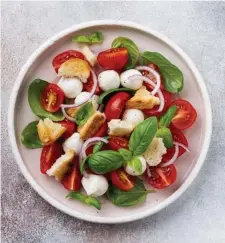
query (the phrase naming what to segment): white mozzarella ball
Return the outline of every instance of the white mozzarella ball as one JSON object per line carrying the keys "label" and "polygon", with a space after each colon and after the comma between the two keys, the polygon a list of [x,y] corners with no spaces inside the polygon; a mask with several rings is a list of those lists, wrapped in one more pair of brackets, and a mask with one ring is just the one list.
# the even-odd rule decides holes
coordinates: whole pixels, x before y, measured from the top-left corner
{"label": "white mozzarella ball", "polygon": [[57,84],[63,91],[66,97],[71,99],[76,97],[79,93],[80,94],[83,88],[83,84],[79,79],[74,77],[72,78],[70,78],[62,77]]}
{"label": "white mozzarella ball", "polygon": [[80,154],[79,153],[83,144],[83,140],[81,138],[79,133],[75,133],[67,139],[65,141],[63,144],[63,148],[65,152],[69,150],[69,149],[74,151],[76,154]]}
{"label": "white mozzarella ball", "polygon": [[108,71],[104,71],[99,74],[98,79],[99,84],[100,88],[104,91],[106,91],[110,89],[118,88],[120,85],[120,79],[119,75],[116,71],[112,70],[106,70]]}
{"label": "white mozzarella ball", "polygon": [[146,165],[146,161],[144,157],[142,156],[137,156],[132,159],[132,160],[127,162],[125,166],[125,170],[127,173],[128,174],[133,176],[137,176],[142,175],[145,171],[147,167]]}
{"label": "white mozzarella ball", "polygon": [[[75,99],[74,103],[77,104],[81,104],[87,101],[87,98],[90,97],[90,93],[85,91],[83,92],[80,93],[80,95],[79,93]],[[98,104],[98,100],[99,96],[95,95],[94,94],[90,100],[92,101],[93,105],[97,111],[99,105]]]}
{"label": "white mozzarella ball", "polygon": [[142,111],[137,109],[129,109],[125,110],[125,111],[123,115],[123,120],[132,122],[132,123],[136,126],[143,121],[144,121],[144,115]]}
{"label": "white mozzarella ball", "polygon": [[121,85],[124,87],[129,88],[135,90],[139,89],[142,85],[143,84],[143,80],[141,78],[139,79],[131,80],[128,78],[134,75],[142,75],[139,71],[134,69],[131,69],[126,71],[122,73],[121,73],[120,77]]}
{"label": "white mozzarella ball", "polygon": [[100,196],[106,193],[106,192],[108,188],[108,182],[106,178],[104,176],[100,175],[89,174],[88,177],[83,177],[81,182],[83,186],[85,191],[86,191],[87,195],[90,195],[96,197]]}

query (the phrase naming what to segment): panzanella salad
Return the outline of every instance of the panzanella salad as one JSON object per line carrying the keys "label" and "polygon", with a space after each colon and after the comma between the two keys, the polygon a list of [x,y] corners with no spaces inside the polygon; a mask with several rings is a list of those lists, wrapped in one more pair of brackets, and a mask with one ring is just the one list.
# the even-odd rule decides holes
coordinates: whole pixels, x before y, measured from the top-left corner
{"label": "panzanella salad", "polygon": [[[118,206],[131,206],[144,202],[148,193],[154,192],[153,188],[158,189],[166,188],[175,182],[177,174],[176,169],[176,159],[186,152],[189,152],[187,139],[182,131],[192,126],[198,114],[189,102],[181,98],[176,98],[176,94],[182,90],[184,84],[183,75],[180,69],[158,52],[146,51],[142,52],[132,40],[126,37],[119,37],[112,41],[111,49],[103,50],[96,55],[91,50],[90,45],[103,42],[103,36],[101,32],[96,32],[86,36],[75,36],[71,41],[85,44],[80,49],[68,50],[57,55],[52,62],[57,77],[53,80],[34,79],[28,90],[28,99],[31,110],[39,119],[28,124],[22,132],[21,141],[29,149],[42,148],[40,159],[40,172],[54,178],[69,191],[67,198],[79,200],[100,210],[101,204],[98,197],[104,195],[114,204]],[[152,190],[146,189],[143,183],[152,185]]]}

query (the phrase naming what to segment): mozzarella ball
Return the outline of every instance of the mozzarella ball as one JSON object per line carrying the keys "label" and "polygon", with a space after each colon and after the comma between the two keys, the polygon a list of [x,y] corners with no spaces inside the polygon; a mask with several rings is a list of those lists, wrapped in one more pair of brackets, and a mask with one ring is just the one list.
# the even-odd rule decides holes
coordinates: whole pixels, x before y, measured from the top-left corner
{"label": "mozzarella ball", "polygon": [[127,162],[125,166],[125,168],[124,168],[127,173],[128,174],[133,176],[137,176],[142,175],[145,171],[147,167],[146,166],[146,161],[144,157],[142,156],[137,156],[132,159],[132,160]]}
{"label": "mozzarella ball", "polygon": [[63,91],[66,97],[71,99],[76,97],[79,93],[80,94],[83,88],[83,84],[79,79],[74,77],[72,78],[70,78],[62,77],[57,84]]}
{"label": "mozzarella ball", "polygon": [[123,115],[123,120],[125,121],[129,121],[131,122],[136,126],[143,121],[144,121],[144,115],[142,111],[137,109],[129,109],[125,110],[125,111]]}
{"label": "mozzarella ball", "polygon": [[112,70],[106,70],[108,71],[104,71],[99,74],[98,79],[99,84],[100,88],[104,91],[106,91],[110,89],[119,88],[120,84],[120,79],[119,75],[116,71]]}
{"label": "mozzarella ball", "polygon": [[63,144],[63,148],[65,152],[69,150],[69,149],[74,151],[76,154],[80,154],[79,153],[83,144],[83,140],[81,138],[79,133],[75,133],[67,139],[65,141]]}
{"label": "mozzarella ball", "polygon": [[100,175],[89,174],[88,177],[83,177],[81,182],[83,186],[85,191],[86,191],[87,195],[90,195],[96,197],[100,196],[106,193],[106,192],[108,188],[108,182],[106,178],[104,176]]}
{"label": "mozzarella ball", "polygon": [[[87,101],[87,99],[90,95],[90,93],[85,91],[83,92],[80,93],[80,95],[79,93],[75,99],[74,103],[77,104],[81,104]],[[95,109],[97,110],[99,105],[98,104],[98,100],[99,96],[95,95],[94,94],[90,100],[92,101],[92,102]]]}
{"label": "mozzarella ball", "polygon": [[143,84],[143,80],[141,78],[139,79],[131,80],[128,78],[134,75],[142,75],[139,71],[134,69],[131,69],[126,71],[122,73],[121,73],[120,77],[121,85],[126,88],[129,88],[135,90],[139,89],[142,85]]}

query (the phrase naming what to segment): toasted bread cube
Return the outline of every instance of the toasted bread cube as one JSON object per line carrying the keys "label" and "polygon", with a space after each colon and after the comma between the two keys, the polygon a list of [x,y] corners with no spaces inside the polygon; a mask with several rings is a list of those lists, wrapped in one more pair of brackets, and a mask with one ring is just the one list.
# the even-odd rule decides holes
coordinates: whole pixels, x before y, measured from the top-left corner
{"label": "toasted bread cube", "polygon": [[68,108],[66,112],[67,112],[67,114],[73,118],[75,118],[76,115],[80,108],[81,107],[75,107],[71,108]]}
{"label": "toasted bread cube", "polygon": [[113,119],[108,123],[109,131],[109,135],[112,136],[129,136],[130,134],[133,130],[135,126],[131,121],[125,121],[118,119]]}

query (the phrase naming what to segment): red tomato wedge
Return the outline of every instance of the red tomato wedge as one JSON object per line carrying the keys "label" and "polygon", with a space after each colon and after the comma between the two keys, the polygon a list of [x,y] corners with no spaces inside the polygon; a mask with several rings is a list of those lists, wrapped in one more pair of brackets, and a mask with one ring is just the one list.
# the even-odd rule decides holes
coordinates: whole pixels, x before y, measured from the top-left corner
{"label": "red tomato wedge", "polygon": [[[179,130],[175,128],[170,127],[171,133],[172,133],[173,141],[178,142],[188,147],[188,142],[184,134]],[[167,149],[167,153],[163,155],[162,159],[162,163],[164,163],[170,160],[173,156],[175,152],[175,146],[174,146],[171,148]],[[186,152],[185,148],[179,147],[179,153],[178,157],[182,155],[182,154]]]}
{"label": "red tomato wedge", "polygon": [[122,148],[124,149],[128,149],[129,141],[127,138],[121,137],[119,137],[113,136],[109,138],[109,142],[108,145],[110,149],[117,151]]}
{"label": "red tomato wedge", "polygon": [[175,166],[173,165],[168,165],[170,166],[160,167],[150,167],[149,170],[150,168],[151,177],[148,177],[147,173],[145,173],[145,176],[149,184],[153,186],[154,188],[161,189],[165,188],[172,184],[176,179],[177,175]]}
{"label": "red tomato wedge", "polygon": [[57,123],[61,124],[64,128],[65,126],[66,130],[61,137],[61,138],[65,140],[66,139],[70,137],[76,130],[76,124],[73,122],[66,119]]}
{"label": "red tomato wedge", "polygon": [[[88,92],[91,92],[94,84],[92,74],[91,74],[88,79],[86,83],[83,83],[83,89]],[[102,91],[99,86],[98,83],[96,89],[95,93],[96,95],[100,95],[102,92]]]}
{"label": "red tomato wedge", "polygon": [[110,173],[111,180],[113,185],[124,191],[128,191],[133,188],[134,184],[134,177],[133,177],[129,175],[122,169],[118,169]]}
{"label": "red tomato wedge", "polygon": [[125,105],[127,101],[131,96],[131,95],[125,92],[118,92],[110,98],[105,107],[105,114],[108,121],[112,120],[113,119],[119,119],[121,116],[123,112]]}
{"label": "red tomato wedge", "polygon": [[113,48],[99,53],[97,59],[98,63],[105,69],[110,70],[115,70],[120,71],[126,64],[128,60],[128,52],[126,48]]}
{"label": "red tomato wedge", "polygon": [[43,147],[40,160],[40,169],[43,174],[46,174],[47,170],[49,170],[51,167],[55,162],[64,152],[61,144],[57,142],[54,143]]}
{"label": "red tomato wedge", "polygon": [[192,126],[195,121],[197,117],[197,113],[195,109],[188,101],[180,99],[176,100],[174,100],[171,104],[171,105],[175,105],[177,106],[177,110],[175,115],[173,119],[172,120],[172,126],[176,127],[177,129],[184,130]]}
{"label": "red tomato wedge", "polygon": [[57,74],[58,72],[58,70],[63,63],[72,58],[79,58],[83,60],[85,59],[84,55],[80,52],[75,50],[70,50],[63,52],[54,57],[54,58],[52,62],[52,64],[56,72]]}
{"label": "red tomato wedge", "polygon": [[107,122],[104,122],[100,129],[95,133],[93,137],[103,137],[107,135],[108,127],[108,126]]}
{"label": "red tomato wedge", "polygon": [[55,84],[48,84],[42,92],[41,97],[41,104],[44,110],[54,113],[60,109],[60,105],[63,103],[64,99],[64,92]]}
{"label": "red tomato wedge", "polygon": [[80,189],[81,187],[81,180],[82,178],[79,167],[79,158],[77,157],[74,158],[73,166],[72,170],[67,174],[66,175],[61,182],[65,188],[72,191],[76,191]]}

